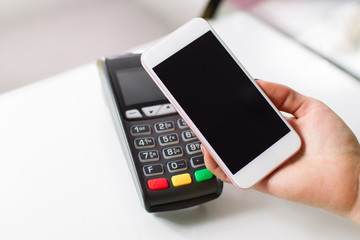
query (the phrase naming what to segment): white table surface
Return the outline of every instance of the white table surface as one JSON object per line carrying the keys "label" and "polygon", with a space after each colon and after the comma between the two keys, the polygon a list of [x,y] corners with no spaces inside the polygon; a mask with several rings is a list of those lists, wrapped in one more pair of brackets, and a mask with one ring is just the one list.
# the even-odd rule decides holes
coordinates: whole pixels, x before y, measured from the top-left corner
{"label": "white table surface", "polygon": [[[240,191],[225,183],[223,194],[219,199],[194,208],[165,213],[149,214],[142,208],[121,150],[110,115],[103,99],[99,77],[95,63],[91,63],[0,96],[0,239],[168,239],[217,239],[225,237],[240,239],[360,239],[360,227],[346,219],[321,210],[278,199],[252,190]],[[335,110],[360,138],[360,83],[303,49],[287,38],[275,32],[246,14],[238,13],[215,22],[215,28],[254,77],[286,84],[305,94],[321,99]]]}

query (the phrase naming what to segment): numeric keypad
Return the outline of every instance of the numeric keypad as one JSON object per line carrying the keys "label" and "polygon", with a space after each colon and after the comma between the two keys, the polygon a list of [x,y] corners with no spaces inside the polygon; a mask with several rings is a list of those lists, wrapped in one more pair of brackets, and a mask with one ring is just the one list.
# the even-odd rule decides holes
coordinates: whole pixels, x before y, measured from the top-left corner
{"label": "numeric keypad", "polygon": [[[175,187],[181,187],[186,185],[193,184],[193,180],[197,182],[208,180],[209,177],[204,178],[204,173],[199,171],[206,170],[203,157],[201,153],[201,146],[194,133],[188,127],[186,123],[183,119],[179,118],[166,121],[161,121],[150,124],[146,123],[135,124],[130,127],[130,132],[133,137],[134,147],[135,147],[138,160],[142,167],[142,171],[145,177],[148,178],[147,183],[148,188],[152,191],[157,191],[169,188],[170,186]],[[145,110],[150,110],[146,108]]]}

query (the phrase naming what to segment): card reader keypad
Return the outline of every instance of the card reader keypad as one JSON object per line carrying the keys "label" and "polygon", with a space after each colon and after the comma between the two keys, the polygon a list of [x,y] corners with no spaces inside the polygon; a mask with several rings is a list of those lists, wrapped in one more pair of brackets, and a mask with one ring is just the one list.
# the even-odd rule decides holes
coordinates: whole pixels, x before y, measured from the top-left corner
{"label": "card reader keypad", "polygon": [[142,166],[143,172],[147,182],[147,186],[150,191],[156,191],[174,187],[176,188],[209,180],[213,178],[213,174],[205,168],[203,157],[200,144],[195,135],[188,127],[186,123],[182,118],[179,117],[173,120],[155,122],[152,124],[135,124],[130,127],[130,133],[134,138],[133,142],[137,153],[138,160]]}

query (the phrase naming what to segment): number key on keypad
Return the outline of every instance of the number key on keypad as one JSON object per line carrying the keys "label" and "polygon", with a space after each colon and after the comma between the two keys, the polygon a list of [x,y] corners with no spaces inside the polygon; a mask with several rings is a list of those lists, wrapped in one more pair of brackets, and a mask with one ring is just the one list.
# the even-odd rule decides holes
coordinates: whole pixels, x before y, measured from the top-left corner
{"label": "number key on keypad", "polygon": [[183,141],[191,141],[196,139],[196,137],[192,130],[185,130],[187,131],[183,131],[181,134]]}
{"label": "number key on keypad", "polygon": [[182,160],[171,161],[167,163],[167,167],[169,171],[170,173],[171,171],[171,173],[180,171],[185,170],[187,169],[187,165],[186,161],[182,159]]}
{"label": "number key on keypad", "polygon": [[150,148],[155,146],[155,143],[154,138],[150,137],[147,137],[143,138],[137,138],[134,140],[135,146],[137,149]]}
{"label": "number key on keypad", "polygon": [[139,160],[142,162],[146,162],[157,161],[159,160],[159,154],[157,150],[151,150],[147,151],[142,151],[138,153]]}
{"label": "number key on keypad", "polygon": [[177,146],[177,147],[164,148],[162,151],[163,155],[165,159],[169,159],[178,157],[183,156],[183,151],[181,147]]}
{"label": "number key on keypad", "polygon": [[150,125],[146,124],[142,125],[135,125],[131,126],[130,130],[131,134],[131,135],[136,136],[143,135],[147,135],[151,133]]}
{"label": "number key on keypad", "polygon": [[162,135],[158,137],[160,145],[163,146],[174,144],[178,143],[179,141],[178,135],[175,133],[170,134]]}
{"label": "number key on keypad", "polygon": [[186,122],[181,118],[177,120],[178,127],[181,129],[189,128],[188,127],[188,126]]}
{"label": "number key on keypad", "polygon": [[154,128],[155,126],[155,131],[159,133],[171,131],[175,130],[175,126],[173,121],[169,121],[165,122],[155,123]]}
{"label": "number key on keypad", "polygon": [[201,147],[200,142],[193,142],[195,143],[190,143],[186,145],[186,150],[188,154],[193,154],[202,152],[201,151]]}

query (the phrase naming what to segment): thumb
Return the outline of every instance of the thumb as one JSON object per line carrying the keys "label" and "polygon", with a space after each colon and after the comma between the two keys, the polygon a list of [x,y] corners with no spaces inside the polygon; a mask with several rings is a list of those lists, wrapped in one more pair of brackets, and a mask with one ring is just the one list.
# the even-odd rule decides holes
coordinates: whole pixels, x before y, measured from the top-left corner
{"label": "thumb", "polygon": [[306,114],[306,106],[308,102],[312,99],[301,94],[286,86],[279,84],[260,80],[256,80],[256,82],[270,99],[276,107],[280,110],[291,114],[297,118],[300,118]]}

